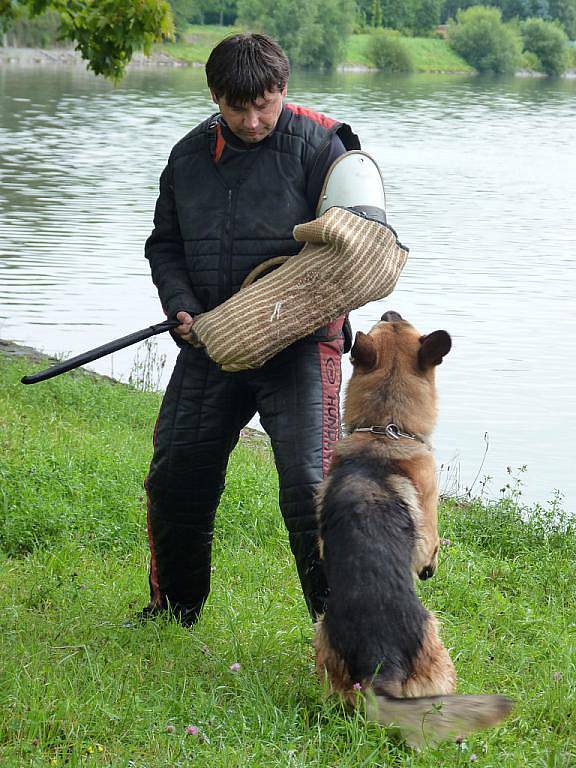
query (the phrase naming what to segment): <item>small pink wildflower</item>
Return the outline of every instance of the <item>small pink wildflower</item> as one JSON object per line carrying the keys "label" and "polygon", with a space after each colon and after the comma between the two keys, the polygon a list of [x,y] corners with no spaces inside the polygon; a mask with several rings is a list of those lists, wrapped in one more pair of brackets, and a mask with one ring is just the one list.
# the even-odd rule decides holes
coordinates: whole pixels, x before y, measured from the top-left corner
{"label": "small pink wildflower", "polygon": [[241,668],[241,667],[240,663],[236,662],[232,664],[229,667],[232,672],[238,672]]}
{"label": "small pink wildflower", "polygon": [[470,762],[476,762],[477,760],[478,759],[476,754],[474,753],[473,752],[470,756]]}
{"label": "small pink wildflower", "polygon": [[360,683],[359,682],[355,682],[353,686],[353,690],[358,691],[362,690],[362,687]]}
{"label": "small pink wildflower", "polygon": [[556,681],[560,681],[562,678],[562,673],[558,671],[555,671],[553,675],[553,679]]}
{"label": "small pink wildflower", "polygon": [[175,726],[171,724],[169,724],[165,726],[165,729],[164,729],[166,733],[174,733],[176,730]]}
{"label": "small pink wildflower", "polygon": [[190,725],[186,727],[185,732],[187,735],[197,736],[199,735],[199,731],[198,727],[193,725]]}

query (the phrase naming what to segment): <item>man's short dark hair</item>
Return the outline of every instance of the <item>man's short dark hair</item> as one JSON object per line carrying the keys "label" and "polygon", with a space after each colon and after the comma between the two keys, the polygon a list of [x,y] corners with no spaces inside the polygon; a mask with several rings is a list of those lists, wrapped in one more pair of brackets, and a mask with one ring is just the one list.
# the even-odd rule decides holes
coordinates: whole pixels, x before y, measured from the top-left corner
{"label": "man's short dark hair", "polygon": [[248,103],[262,97],[266,91],[282,90],[288,81],[290,70],[288,58],[280,46],[267,35],[247,33],[230,36],[221,41],[212,51],[206,64],[206,73],[208,85],[218,99],[224,96],[228,104],[234,106]]}

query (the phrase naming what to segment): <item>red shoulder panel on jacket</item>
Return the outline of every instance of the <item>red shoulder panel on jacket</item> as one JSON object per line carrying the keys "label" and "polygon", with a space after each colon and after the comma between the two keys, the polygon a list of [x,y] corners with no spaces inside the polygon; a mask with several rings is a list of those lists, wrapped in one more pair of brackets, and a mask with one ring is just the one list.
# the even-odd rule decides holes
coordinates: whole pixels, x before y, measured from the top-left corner
{"label": "red shoulder panel on jacket", "polygon": [[295,114],[307,117],[319,124],[328,129],[332,128],[338,121],[323,114],[301,106],[285,103],[285,107]]}

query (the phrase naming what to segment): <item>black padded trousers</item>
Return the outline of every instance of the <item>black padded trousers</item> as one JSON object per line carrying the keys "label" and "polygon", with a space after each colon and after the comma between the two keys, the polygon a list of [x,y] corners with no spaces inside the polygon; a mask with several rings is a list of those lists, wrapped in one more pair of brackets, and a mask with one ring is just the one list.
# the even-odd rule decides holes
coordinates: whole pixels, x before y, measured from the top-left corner
{"label": "black padded trousers", "polygon": [[193,624],[208,595],[210,587],[211,551],[215,514],[224,486],[229,455],[238,441],[240,431],[258,411],[263,427],[270,437],[279,478],[279,501],[308,609],[313,619],[324,610],[327,588],[318,552],[314,496],[318,485],[327,471],[334,443],[340,436],[339,394],[341,379],[342,337],[320,339],[312,336],[292,345],[259,369],[237,373],[222,372],[201,349],[187,347],[181,350],[163,400],[154,436],[154,454],[145,484],[148,496],[148,529],[151,554],[150,580],[151,602],[148,610],[154,612],[169,609],[185,624]]}

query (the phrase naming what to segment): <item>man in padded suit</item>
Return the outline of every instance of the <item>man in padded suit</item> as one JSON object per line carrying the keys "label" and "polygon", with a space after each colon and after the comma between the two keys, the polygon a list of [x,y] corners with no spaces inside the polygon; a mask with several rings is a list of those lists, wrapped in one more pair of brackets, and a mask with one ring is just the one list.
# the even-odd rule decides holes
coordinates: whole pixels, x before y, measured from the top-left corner
{"label": "man in padded suit", "polygon": [[228,459],[241,430],[257,411],[271,442],[280,482],[280,505],[310,616],[323,612],[327,588],[318,554],[314,496],[328,466],[333,445],[340,435],[339,397],[344,316],[285,349],[259,369],[233,373],[222,372],[203,350],[191,345],[194,316],[216,307],[238,291],[245,277],[257,265],[274,256],[295,255],[303,246],[291,237],[294,225],[314,219],[323,181],[333,161],[347,150],[361,148],[350,127],[323,115],[285,102],[290,63],[281,47],[265,35],[242,34],[225,39],[213,49],[206,66],[207,82],[218,112],[194,128],[173,149],[161,177],[152,233],[146,244],[146,255],[166,315],[182,322],[172,333],[181,349],[162,404],[154,436],[154,453],[146,483],[151,561],[149,577],[151,600],[140,616],[141,620],[165,613],[188,627],[194,623],[209,593],[214,517],[224,485]]}

